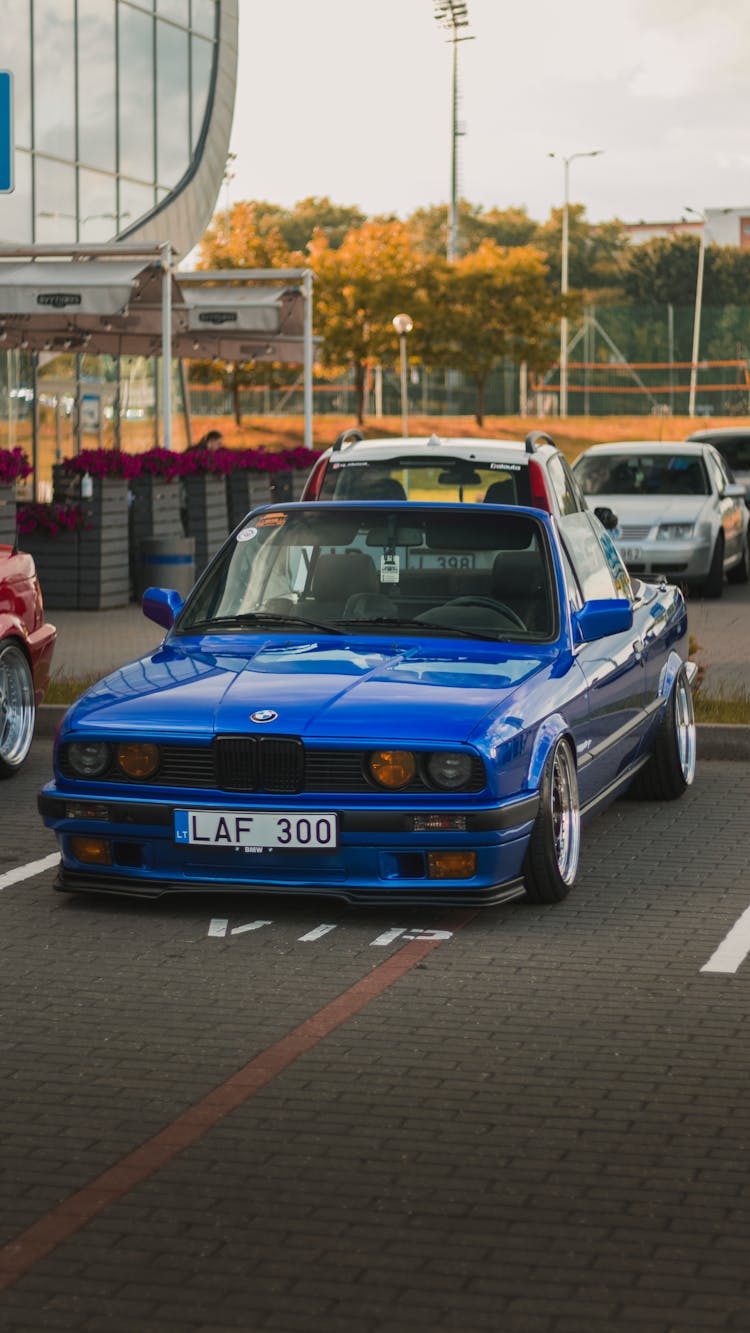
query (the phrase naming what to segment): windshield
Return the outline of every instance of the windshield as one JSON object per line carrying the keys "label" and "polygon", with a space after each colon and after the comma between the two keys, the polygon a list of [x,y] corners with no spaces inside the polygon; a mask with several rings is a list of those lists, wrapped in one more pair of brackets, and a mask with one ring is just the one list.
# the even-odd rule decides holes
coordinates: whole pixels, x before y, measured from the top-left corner
{"label": "windshield", "polygon": [[715,447],[730,467],[734,470],[743,472],[750,471],[750,434],[747,438],[729,439],[719,439],[712,441]]}
{"label": "windshield", "polygon": [[324,476],[319,498],[325,500],[413,500],[427,502],[516,504],[526,506],[532,506],[527,465],[520,463],[478,462],[452,457],[431,458],[402,456],[388,460],[331,459]]}
{"label": "windshield", "polygon": [[653,495],[709,495],[710,489],[703,460],[694,454],[687,454],[665,450],[659,452],[595,455],[582,456],[575,464],[575,476],[586,495],[646,496]]}
{"label": "windshield", "polygon": [[557,630],[557,602],[546,533],[542,522],[522,513],[449,509],[315,506],[261,512],[233,537],[188,601],[176,624],[177,633],[298,632],[346,632],[360,627],[378,633],[405,632],[491,639],[549,639]]}

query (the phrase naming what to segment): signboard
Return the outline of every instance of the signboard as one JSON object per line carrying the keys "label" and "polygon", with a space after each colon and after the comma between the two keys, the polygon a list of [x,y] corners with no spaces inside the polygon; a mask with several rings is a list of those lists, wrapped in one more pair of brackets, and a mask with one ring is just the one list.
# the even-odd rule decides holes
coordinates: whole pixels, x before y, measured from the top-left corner
{"label": "signboard", "polygon": [[98,432],[100,425],[100,396],[96,394],[87,394],[83,393],[81,401],[81,408],[80,423],[82,432]]}
{"label": "signboard", "polygon": [[0,71],[0,193],[9,193],[14,190],[13,169],[14,150],[13,127],[13,83],[11,71]]}

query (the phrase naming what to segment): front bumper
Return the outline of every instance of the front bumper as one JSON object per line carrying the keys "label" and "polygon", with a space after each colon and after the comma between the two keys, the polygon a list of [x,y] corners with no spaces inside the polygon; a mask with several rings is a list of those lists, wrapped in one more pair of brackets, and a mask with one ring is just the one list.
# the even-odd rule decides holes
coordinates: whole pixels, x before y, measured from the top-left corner
{"label": "front bumper", "polygon": [[651,539],[631,540],[624,537],[615,539],[616,546],[630,574],[644,576],[647,581],[661,577],[673,581],[700,581],[708,577],[713,551],[710,541],[659,541]]}
{"label": "front bumper", "polygon": [[[415,816],[435,815],[435,808],[339,807],[340,828],[339,846],[334,850],[275,850],[249,853],[238,848],[198,847],[174,840],[174,811],[185,808],[186,801],[138,801],[67,794],[50,782],[37,800],[45,824],[57,833],[62,862],[55,887],[66,890],[155,898],[166,894],[267,892],[324,895],[367,905],[380,903],[481,905],[495,903],[520,892],[521,868],[539,803],[536,792],[507,801],[439,810],[466,819],[463,831],[417,832],[413,826]],[[429,853],[470,850],[476,854],[476,872],[469,878],[431,878]],[[85,864],[74,856],[72,846],[74,836],[105,839],[110,849],[111,865]],[[85,804],[95,810],[96,818],[70,817],[70,807]],[[335,809],[336,801],[305,801],[304,808]],[[216,809],[220,803],[190,799],[191,808]],[[292,815],[304,805],[289,808]]]}

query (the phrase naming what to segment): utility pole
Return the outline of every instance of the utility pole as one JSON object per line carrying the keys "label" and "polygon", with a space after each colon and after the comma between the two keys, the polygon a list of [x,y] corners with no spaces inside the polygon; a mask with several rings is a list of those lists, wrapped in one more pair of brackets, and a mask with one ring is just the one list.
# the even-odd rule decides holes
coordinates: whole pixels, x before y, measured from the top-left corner
{"label": "utility pole", "polygon": [[458,257],[459,249],[458,196],[459,186],[458,139],[465,131],[459,127],[458,114],[459,103],[458,80],[458,42],[474,40],[472,35],[459,36],[459,30],[468,27],[469,21],[466,0],[434,0],[435,17],[440,26],[450,32],[449,41],[452,45],[451,137],[450,199],[447,234],[447,257],[450,263]]}

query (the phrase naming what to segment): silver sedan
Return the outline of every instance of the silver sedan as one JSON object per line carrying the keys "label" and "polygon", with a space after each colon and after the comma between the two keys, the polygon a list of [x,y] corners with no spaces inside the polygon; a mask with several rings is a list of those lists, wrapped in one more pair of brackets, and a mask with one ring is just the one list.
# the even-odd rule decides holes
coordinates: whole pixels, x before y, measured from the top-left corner
{"label": "silver sedan", "polygon": [[596,445],[584,451],[573,464],[575,477],[590,503],[615,509],[620,523],[611,534],[630,573],[651,582],[660,577],[687,585],[711,598],[721,597],[725,575],[730,581],[747,583],[750,578],[750,550],[747,542],[750,513],[744,504],[744,488],[737,484],[718,451],[707,443],[643,441]]}

